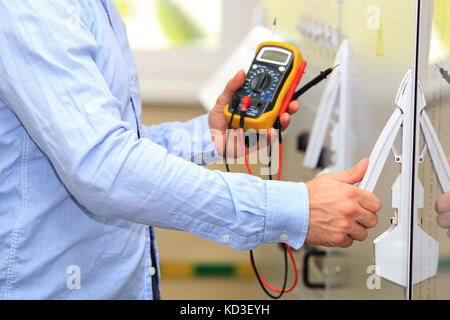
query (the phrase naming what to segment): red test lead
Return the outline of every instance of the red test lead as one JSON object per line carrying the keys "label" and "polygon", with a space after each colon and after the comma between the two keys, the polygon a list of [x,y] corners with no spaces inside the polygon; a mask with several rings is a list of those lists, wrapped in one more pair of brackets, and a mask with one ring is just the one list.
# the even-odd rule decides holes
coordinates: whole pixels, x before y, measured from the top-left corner
{"label": "red test lead", "polygon": [[300,82],[305,71],[307,65],[307,61],[305,60],[304,60],[298,70],[295,77],[293,82],[285,99],[279,113],[279,117],[280,117],[287,111],[288,107],[291,102],[294,95],[296,91],[296,89]]}

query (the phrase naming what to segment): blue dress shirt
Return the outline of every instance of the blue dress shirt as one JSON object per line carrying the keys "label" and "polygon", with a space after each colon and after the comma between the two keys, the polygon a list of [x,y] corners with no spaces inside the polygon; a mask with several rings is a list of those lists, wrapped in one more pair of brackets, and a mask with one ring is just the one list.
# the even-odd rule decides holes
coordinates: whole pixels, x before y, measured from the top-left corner
{"label": "blue dress shirt", "polygon": [[[0,297],[4,299],[154,299],[159,277],[157,255],[152,227],[186,231],[201,237],[242,250],[255,248],[262,243],[286,242],[294,248],[302,247],[308,229],[309,215],[308,191],[303,183],[267,181],[247,175],[226,173],[209,170],[200,165],[214,161],[216,151],[210,134],[206,115],[185,123],[168,123],[147,128],[140,123],[141,105],[137,74],[121,18],[112,0],[0,0]],[[192,137],[189,141],[179,137]]]}

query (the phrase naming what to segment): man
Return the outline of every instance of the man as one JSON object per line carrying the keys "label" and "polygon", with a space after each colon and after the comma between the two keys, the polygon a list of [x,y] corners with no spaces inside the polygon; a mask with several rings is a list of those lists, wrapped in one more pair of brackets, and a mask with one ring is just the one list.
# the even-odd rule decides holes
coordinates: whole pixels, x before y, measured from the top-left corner
{"label": "man", "polygon": [[[76,0],[18,1],[0,0],[0,255],[0,297],[7,299],[159,299],[159,269],[153,227],[187,231],[204,238],[242,250],[252,249],[263,243],[285,242],[297,249],[306,241],[316,245],[349,247],[354,240],[363,241],[367,236],[367,229],[376,226],[380,202],[374,195],[351,186],[362,179],[368,165],[367,159],[348,171],[320,177],[305,184],[262,180],[248,175],[223,173],[209,170],[172,154],[179,142],[172,139],[176,131],[189,132],[194,138],[189,143],[202,154],[223,154],[226,124],[223,109],[237,89],[243,84],[245,76],[242,70],[229,82],[211,114],[183,123],[172,123],[151,127],[142,126],[140,122],[141,104],[136,72],[123,24],[112,0]],[[294,101],[288,111],[293,114],[300,106]],[[289,114],[281,120],[285,128],[289,122]],[[188,158],[199,159],[194,151]]]}
{"label": "man", "polygon": [[[445,229],[449,229],[447,231],[447,235],[450,239],[450,192],[447,192],[442,195],[439,198],[436,204],[436,211],[438,212],[437,221],[439,226]],[[448,159],[449,165],[450,163],[450,156]]]}

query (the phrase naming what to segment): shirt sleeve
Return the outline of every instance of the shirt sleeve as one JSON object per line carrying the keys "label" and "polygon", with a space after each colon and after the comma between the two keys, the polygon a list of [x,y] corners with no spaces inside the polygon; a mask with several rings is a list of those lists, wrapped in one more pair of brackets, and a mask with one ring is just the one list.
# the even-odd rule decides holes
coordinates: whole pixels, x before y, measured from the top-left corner
{"label": "shirt sleeve", "polygon": [[169,153],[200,165],[206,165],[224,159],[219,154],[212,139],[207,114],[185,122],[169,122],[154,126],[143,126],[143,136],[162,146],[167,149]]}
{"label": "shirt sleeve", "polygon": [[87,8],[80,7],[83,23],[75,33],[67,27],[67,8],[84,3],[66,0],[42,1],[21,0],[17,1],[0,1],[0,98],[17,116],[31,138],[50,161],[65,186],[80,204],[95,215],[125,219],[136,223],[171,229],[184,230],[204,238],[242,250],[254,249],[261,243],[285,242],[297,249],[303,244],[308,228],[309,210],[307,189],[303,183],[269,182],[247,175],[212,171],[169,153],[167,149],[147,138],[139,139],[128,123],[121,121],[118,101],[111,92],[95,61],[98,45],[90,31]]}

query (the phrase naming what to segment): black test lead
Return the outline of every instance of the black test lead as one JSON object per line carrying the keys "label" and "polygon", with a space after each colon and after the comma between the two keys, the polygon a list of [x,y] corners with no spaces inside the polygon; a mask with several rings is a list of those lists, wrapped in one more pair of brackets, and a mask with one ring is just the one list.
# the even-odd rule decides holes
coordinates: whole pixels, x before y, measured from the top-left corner
{"label": "black test lead", "polygon": [[296,92],[292,98],[292,101],[296,100],[310,89],[318,84],[324,80],[338,67],[339,67],[339,64],[335,66],[327,69],[323,71],[321,71],[319,75],[309,82]]}
{"label": "black test lead", "polygon": [[446,80],[450,85],[450,76],[447,70],[446,70],[440,66],[436,64],[435,65],[437,69],[438,69],[442,76],[444,80]]}

